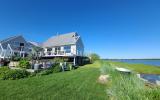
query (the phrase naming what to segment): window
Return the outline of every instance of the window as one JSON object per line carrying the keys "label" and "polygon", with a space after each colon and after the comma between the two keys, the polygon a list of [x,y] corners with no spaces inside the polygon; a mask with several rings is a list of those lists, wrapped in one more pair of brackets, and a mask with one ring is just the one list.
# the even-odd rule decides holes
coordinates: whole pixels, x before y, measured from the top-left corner
{"label": "window", "polygon": [[61,47],[55,47],[55,51],[60,51],[61,49]]}
{"label": "window", "polygon": [[48,48],[47,51],[52,51],[52,48]]}
{"label": "window", "polygon": [[64,49],[66,53],[71,53],[71,46],[64,46]]}
{"label": "window", "polygon": [[20,43],[20,46],[24,46],[24,43]]}
{"label": "window", "polygon": [[19,42],[15,41],[13,43],[14,46],[19,46],[21,44]]}

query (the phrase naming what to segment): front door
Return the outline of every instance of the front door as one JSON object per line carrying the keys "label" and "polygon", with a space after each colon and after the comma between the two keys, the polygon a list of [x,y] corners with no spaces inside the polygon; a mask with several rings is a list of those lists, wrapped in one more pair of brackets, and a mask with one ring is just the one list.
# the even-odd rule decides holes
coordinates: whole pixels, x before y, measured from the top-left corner
{"label": "front door", "polygon": [[60,47],[56,47],[55,50],[56,55],[60,54],[60,49],[61,51]]}

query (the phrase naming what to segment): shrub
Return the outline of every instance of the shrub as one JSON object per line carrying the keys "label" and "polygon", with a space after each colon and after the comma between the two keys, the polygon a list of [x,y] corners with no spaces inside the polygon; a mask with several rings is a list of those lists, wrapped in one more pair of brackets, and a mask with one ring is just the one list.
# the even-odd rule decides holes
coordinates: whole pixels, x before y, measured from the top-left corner
{"label": "shrub", "polygon": [[7,72],[9,71],[7,70],[11,70],[9,68],[5,66],[6,67],[1,67],[0,70],[0,78]]}
{"label": "shrub", "polygon": [[64,60],[60,58],[55,58],[54,57],[53,62],[57,64],[58,63],[64,62]]}
{"label": "shrub", "polygon": [[2,75],[1,73],[1,79],[6,80],[14,80],[23,78],[28,77],[30,73],[24,70],[12,70],[8,69],[4,71]]}
{"label": "shrub", "polygon": [[31,73],[30,73],[29,77],[33,77],[37,75],[37,73],[35,72]]}
{"label": "shrub", "polygon": [[38,73],[37,75],[48,75],[52,73],[53,73],[53,71],[49,69],[45,69],[47,70],[44,70]]}
{"label": "shrub", "polygon": [[71,63],[67,63],[66,68],[66,70],[70,70],[68,71],[72,70],[73,66]]}
{"label": "shrub", "polygon": [[56,64],[54,64],[51,68],[51,69],[53,72],[54,73],[60,72],[62,69],[58,63]]}
{"label": "shrub", "polygon": [[30,68],[30,64],[28,60],[24,59],[21,59],[19,63],[19,67],[21,68],[25,68],[26,69]]}
{"label": "shrub", "polygon": [[96,62],[95,61],[100,59],[100,56],[98,54],[94,53],[93,53],[89,55],[91,62],[92,63]]}
{"label": "shrub", "polygon": [[53,64],[54,63],[50,69],[55,73],[62,71],[62,69],[60,65],[60,63],[63,63],[64,61],[64,59],[58,58],[54,58],[53,60]]}
{"label": "shrub", "polygon": [[19,56],[12,56],[11,59],[13,61],[20,61],[21,57]]}

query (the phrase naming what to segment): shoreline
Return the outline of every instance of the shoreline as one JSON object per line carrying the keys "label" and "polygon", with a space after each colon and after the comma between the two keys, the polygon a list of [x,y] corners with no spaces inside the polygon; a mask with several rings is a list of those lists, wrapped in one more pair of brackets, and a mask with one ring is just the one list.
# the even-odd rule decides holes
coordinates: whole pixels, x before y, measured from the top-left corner
{"label": "shoreline", "polygon": [[140,59],[136,58],[138,59],[100,59],[103,60],[160,60],[160,58],[156,58],[150,59],[151,58],[146,59],[148,58],[144,59]]}
{"label": "shoreline", "polygon": [[160,75],[160,66],[149,65],[145,64],[137,64],[133,63],[135,64],[124,62],[122,62],[118,61],[120,62],[116,61],[109,61],[103,60],[110,63],[118,67],[127,68],[138,73],[143,74],[158,75]]}

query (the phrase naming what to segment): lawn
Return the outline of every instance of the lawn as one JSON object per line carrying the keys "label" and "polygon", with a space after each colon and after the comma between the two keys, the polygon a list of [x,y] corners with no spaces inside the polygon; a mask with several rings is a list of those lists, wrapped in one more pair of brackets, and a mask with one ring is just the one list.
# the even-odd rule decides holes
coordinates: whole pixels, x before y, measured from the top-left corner
{"label": "lawn", "polygon": [[51,99],[54,100],[103,100],[107,99],[106,88],[106,86],[101,84],[97,83],[97,79],[100,74],[99,67],[100,69],[100,65],[97,61],[97,63],[87,65],[75,70],[66,72],[50,74],[50,75],[43,76],[39,76],[28,78],[17,80],[0,80],[0,99],[3,100],[38,100],[36,99],[47,100]]}
{"label": "lawn", "polygon": [[[41,76],[37,76],[29,78],[22,79],[16,80],[0,80],[0,100],[159,100],[160,96],[160,88],[154,87],[146,87],[144,82],[138,78],[135,74],[128,75],[119,73],[115,70],[115,66],[128,68],[133,70],[136,71],[144,73],[153,73],[157,72],[158,74],[159,69],[155,67],[144,65],[142,66],[144,67],[148,67],[143,69],[145,70],[140,70],[141,65],[137,64],[131,64],[115,62],[99,61],[96,62],[96,63],[83,66],[75,70],[64,72],[58,73],[54,73],[49,75]],[[103,85],[97,82],[97,80],[100,75],[101,74],[108,74],[110,77],[105,85]],[[136,67],[134,66],[137,65]],[[155,70],[157,69],[158,71]]]}
{"label": "lawn", "polygon": [[127,68],[139,73],[148,74],[160,74],[160,67],[148,65],[140,64],[132,64],[121,62],[107,61],[110,63],[114,65],[115,66],[120,67]]}

